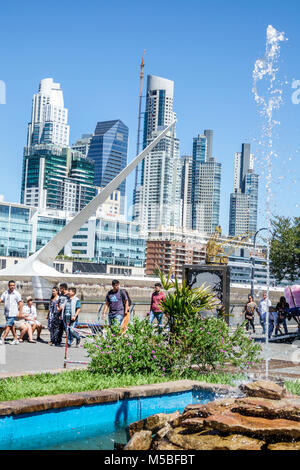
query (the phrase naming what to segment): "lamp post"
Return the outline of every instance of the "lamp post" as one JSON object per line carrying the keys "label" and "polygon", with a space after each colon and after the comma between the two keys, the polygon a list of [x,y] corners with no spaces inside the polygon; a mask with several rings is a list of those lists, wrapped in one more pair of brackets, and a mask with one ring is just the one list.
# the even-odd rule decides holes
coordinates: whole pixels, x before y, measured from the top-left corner
{"label": "lamp post", "polygon": [[254,236],[253,252],[251,258],[251,265],[252,263],[251,272],[251,295],[253,298],[254,300],[254,280],[255,266],[255,262],[256,244],[256,238],[259,232],[265,230],[269,231],[269,229],[264,227],[258,230],[257,230]]}

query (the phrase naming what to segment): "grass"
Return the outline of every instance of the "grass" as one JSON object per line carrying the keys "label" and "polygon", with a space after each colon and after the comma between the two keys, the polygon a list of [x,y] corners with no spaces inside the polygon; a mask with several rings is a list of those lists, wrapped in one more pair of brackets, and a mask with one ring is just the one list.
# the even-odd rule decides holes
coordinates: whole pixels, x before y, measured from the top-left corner
{"label": "grass", "polygon": [[[0,401],[5,401],[49,395],[63,394],[112,388],[151,384],[175,380],[180,379],[178,377],[155,375],[120,375],[108,376],[92,373],[86,370],[72,370],[53,375],[48,373],[9,378],[0,380]],[[192,370],[188,377],[180,377],[181,380],[185,378],[212,383],[216,383],[234,385],[235,381],[241,378],[242,374],[216,373],[212,373],[202,374]]]}
{"label": "grass", "polygon": [[285,385],[289,392],[296,395],[300,395],[300,383],[297,379],[296,381],[287,381],[286,380]]}

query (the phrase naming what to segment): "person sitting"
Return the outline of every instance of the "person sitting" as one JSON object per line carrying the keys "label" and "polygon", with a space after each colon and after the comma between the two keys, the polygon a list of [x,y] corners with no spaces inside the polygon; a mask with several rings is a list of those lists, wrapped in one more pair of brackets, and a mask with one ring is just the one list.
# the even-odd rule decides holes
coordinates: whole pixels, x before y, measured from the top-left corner
{"label": "person sitting", "polygon": [[41,324],[37,319],[37,313],[36,308],[33,304],[33,300],[31,296],[26,297],[26,305],[23,306],[23,313],[26,323],[31,326],[33,334],[36,330],[37,332],[37,341],[42,341],[41,337],[40,337],[42,329],[42,325]]}
{"label": "person sitting", "polygon": [[282,296],[276,306],[277,318],[275,330],[275,336],[277,336],[279,331],[282,334],[280,327],[282,324],[285,333],[287,336],[288,332],[286,321],[287,316],[289,309],[289,304],[287,303],[286,298]]}
{"label": "person sitting", "polygon": [[28,342],[31,343],[35,343],[37,342],[33,340],[33,335],[32,326],[28,323],[26,321],[23,314],[15,321],[14,325],[16,329],[20,331],[19,341],[21,344],[24,340],[24,336],[27,335],[28,337]]}

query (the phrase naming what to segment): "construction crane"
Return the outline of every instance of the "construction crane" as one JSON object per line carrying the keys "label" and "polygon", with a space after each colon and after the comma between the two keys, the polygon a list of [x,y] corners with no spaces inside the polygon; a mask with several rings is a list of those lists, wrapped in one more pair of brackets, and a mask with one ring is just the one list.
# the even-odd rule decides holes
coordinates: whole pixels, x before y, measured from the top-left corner
{"label": "construction crane", "polygon": [[[217,242],[221,234],[221,227],[217,226],[214,232],[208,241],[206,248],[206,264],[228,264],[229,257],[232,252],[241,245],[254,234],[246,232],[246,233],[233,237],[229,238],[223,242],[219,243]],[[227,245],[233,245],[232,249],[226,254],[223,247]]]}
{"label": "construction crane", "polygon": [[[141,123],[141,109],[142,99],[143,85],[144,71],[143,73],[144,65],[144,58],[146,50],[144,50],[140,66],[140,87],[139,96],[138,117],[138,121],[137,142],[137,146],[136,155],[138,155],[140,151],[140,143]],[[136,169],[135,176],[135,188],[137,187],[138,181],[139,165]]]}

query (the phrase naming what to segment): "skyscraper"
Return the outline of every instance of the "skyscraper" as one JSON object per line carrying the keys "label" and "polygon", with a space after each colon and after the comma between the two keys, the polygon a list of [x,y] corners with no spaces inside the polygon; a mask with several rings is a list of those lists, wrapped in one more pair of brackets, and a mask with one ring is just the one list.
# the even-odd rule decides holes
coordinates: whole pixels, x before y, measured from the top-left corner
{"label": "skyscraper", "polygon": [[233,192],[230,197],[229,228],[229,235],[232,236],[240,235],[244,233],[255,233],[257,228],[257,214],[258,192],[258,175],[254,173],[254,156],[250,152],[250,144],[242,143],[242,151],[239,153],[235,153],[234,160],[234,169]]}
{"label": "skyscraper", "polygon": [[212,233],[217,225],[219,225],[220,198],[221,176],[221,163],[219,163],[212,156],[213,134],[213,130],[205,130],[203,135],[200,134],[193,139],[192,185],[191,199],[192,209],[192,228],[206,234]]}
{"label": "skyscraper", "polygon": [[[166,136],[145,158],[141,166],[140,178],[134,192],[134,202],[133,219],[139,221],[145,229],[155,228],[159,225],[181,225],[181,183],[180,179],[181,173],[181,164],[179,156],[179,142],[173,129]],[[144,124],[143,145],[145,149],[164,127],[172,123],[176,118],[173,107],[174,81],[152,75],[148,75],[147,80],[146,105]]]}
{"label": "skyscraper", "polygon": [[[88,158],[92,159],[95,163],[95,171],[94,184],[99,187],[105,187],[113,178],[119,174],[122,169],[126,167],[127,163],[128,135],[128,127],[120,120],[114,120],[112,121],[98,122],[94,134],[90,143],[88,154]],[[118,189],[121,193],[121,213],[124,214],[125,210],[125,204],[126,182],[124,181]]]}
{"label": "skyscraper", "polygon": [[192,207],[191,203],[192,191],[192,166],[193,160],[192,156],[182,156],[182,170],[181,189],[182,211],[182,227],[188,229],[192,229]]}
{"label": "skyscraper", "polygon": [[67,147],[69,144],[69,125],[67,124],[68,118],[68,110],[64,106],[63,92],[62,91],[59,83],[55,83],[52,78],[41,79],[38,93],[34,94],[32,102],[32,112],[31,121],[28,125],[27,147],[34,145],[46,143],[57,145],[61,147]]}
{"label": "skyscraper", "polygon": [[78,212],[95,196],[96,192],[94,185],[94,162],[84,157],[81,153],[73,151],[69,148],[63,148],[50,144],[40,144],[24,148],[23,173],[21,195],[21,203],[32,206],[44,209],[48,208],[73,212]]}
{"label": "skyscraper", "polygon": [[93,134],[84,134],[72,145],[72,149],[80,152],[86,157],[88,156],[88,153]]}

